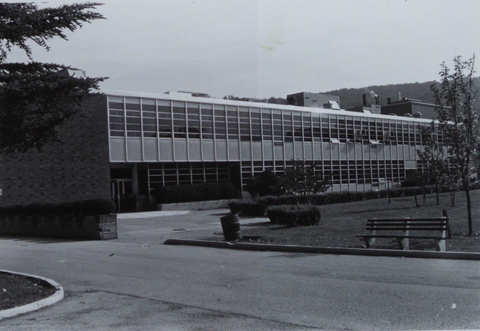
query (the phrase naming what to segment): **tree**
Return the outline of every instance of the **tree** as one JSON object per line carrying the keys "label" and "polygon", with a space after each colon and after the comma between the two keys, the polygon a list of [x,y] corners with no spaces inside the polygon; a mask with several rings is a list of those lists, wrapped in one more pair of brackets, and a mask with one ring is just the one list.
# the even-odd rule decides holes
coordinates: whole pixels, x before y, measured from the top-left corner
{"label": "tree", "polygon": [[442,145],[438,141],[438,129],[433,121],[430,126],[421,126],[421,133],[423,149],[416,150],[420,162],[423,168],[422,178],[423,176],[422,185],[425,204],[425,185],[434,183],[435,187],[437,206],[439,202],[440,184],[445,182],[445,178],[448,172],[448,167],[445,166],[446,162],[445,150]]}
{"label": "tree", "polygon": [[476,97],[477,90],[475,86],[473,77],[474,73],[475,56],[467,60],[463,60],[461,56],[458,56],[453,59],[454,65],[452,72],[445,63],[441,63],[440,82],[435,82],[431,85],[431,89],[435,97],[436,107],[440,127],[444,134],[443,140],[447,150],[449,159],[453,165],[452,170],[458,174],[462,188],[466,194],[469,236],[473,235],[472,206],[470,195],[470,187],[474,171],[473,162],[476,156],[479,140],[477,124],[478,124],[478,115],[474,106]]}
{"label": "tree", "polygon": [[299,195],[304,198],[317,193],[323,193],[331,186],[331,181],[324,177],[322,173],[316,169],[313,165],[311,166],[306,165],[304,161],[296,160],[298,161],[294,161],[293,168],[289,169],[286,169],[284,176],[281,177],[279,184],[282,190],[287,194],[292,194]]}
{"label": "tree", "polygon": [[260,196],[273,195],[281,195],[282,192],[280,191],[278,186],[279,180],[276,174],[270,170],[266,170],[258,175],[249,179],[246,184],[246,191],[250,193],[252,197]]}
{"label": "tree", "polygon": [[[31,48],[27,42],[32,42],[49,51],[47,40],[57,37],[67,40],[64,30],[74,31],[85,23],[104,18],[101,14],[89,11],[102,4],[94,3],[63,5],[57,8],[51,8],[39,9],[34,3],[0,3],[0,153],[6,154],[21,153],[25,152],[32,148],[40,149],[46,142],[56,137],[56,133],[59,126],[78,113],[80,104],[90,95],[92,90],[99,89],[98,84],[106,78],[91,78],[68,73],[78,70],[69,66],[50,63],[42,63],[33,61]],[[24,50],[30,62],[26,63],[7,62],[7,56],[14,46]]]}

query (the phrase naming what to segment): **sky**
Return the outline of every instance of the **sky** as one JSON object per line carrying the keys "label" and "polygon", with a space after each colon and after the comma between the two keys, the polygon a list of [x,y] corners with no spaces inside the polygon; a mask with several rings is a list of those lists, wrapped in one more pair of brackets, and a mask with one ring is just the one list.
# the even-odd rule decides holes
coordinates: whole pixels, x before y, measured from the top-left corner
{"label": "sky", "polygon": [[[467,59],[480,52],[480,1],[476,0],[129,0],[103,0],[97,10],[107,19],[95,21],[68,35],[68,41],[53,39],[49,41],[50,52],[33,46],[33,60],[63,64],[82,69],[91,77],[110,77],[100,85],[103,91],[111,90],[160,94],[169,91],[187,91],[207,93],[213,97],[221,98],[227,95],[256,98],[280,97],[299,92],[323,92],[344,88],[360,88],[377,85],[423,82],[437,80],[442,61],[450,65],[454,57],[459,55]],[[41,7],[55,7],[73,1],[46,0],[35,2]],[[21,51],[13,50],[7,61],[23,62],[28,60]]]}

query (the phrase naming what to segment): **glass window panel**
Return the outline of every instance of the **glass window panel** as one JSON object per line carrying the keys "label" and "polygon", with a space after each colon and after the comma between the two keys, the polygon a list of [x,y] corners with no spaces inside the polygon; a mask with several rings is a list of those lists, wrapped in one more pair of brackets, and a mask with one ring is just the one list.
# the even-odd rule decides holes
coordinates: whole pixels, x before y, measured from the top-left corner
{"label": "glass window panel", "polygon": [[127,116],[128,117],[140,117],[140,112],[138,111],[128,111],[126,112]]}
{"label": "glass window panel", "polygon": [[112,109],[122,109],[122,110],[124,109],[124,105],[123,102],[109,102],[109,108]]}
{"label": "glass window panel", "polygon": [[113,130],[122,130],[122,132],[125,128],[125,127],[124,123],[110,123],[110,129]]}
{"label": "glass window panel", "polygon": [[115,117],[111,116],[110,119],[110,123],[124,123],[124,118],[122,117]]}

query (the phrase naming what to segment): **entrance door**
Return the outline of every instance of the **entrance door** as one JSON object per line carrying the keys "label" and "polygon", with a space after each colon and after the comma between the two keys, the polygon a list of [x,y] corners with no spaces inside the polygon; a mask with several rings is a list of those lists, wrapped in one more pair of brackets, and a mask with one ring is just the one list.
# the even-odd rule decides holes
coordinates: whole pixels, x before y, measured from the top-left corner
{"label": "entrance door", "polygon": [[116,179],[111,181],[111,195],[112,201],[114,201],[116,205],[116,212],[123,212],[128,211],[129,207],[127,202],[127,197],[133,193],[132,186],[132,179]]}

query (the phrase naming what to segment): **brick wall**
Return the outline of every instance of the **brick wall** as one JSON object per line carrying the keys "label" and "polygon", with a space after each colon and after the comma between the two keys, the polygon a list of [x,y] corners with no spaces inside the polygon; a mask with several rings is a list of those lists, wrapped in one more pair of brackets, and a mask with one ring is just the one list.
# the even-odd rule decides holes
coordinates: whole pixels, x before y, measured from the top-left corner
{"label": "brick wall", "polygon": [[58,203],[97,198],[110,199],[108,133],[106,95],[97,95],[85,102],[80,113],[59,129],[60,142],[53,142],[46,145],[40,152],[33,150],[25,154],[0,158],[0,188],[2,192],[0,199],[0,206],[36,203]]}

